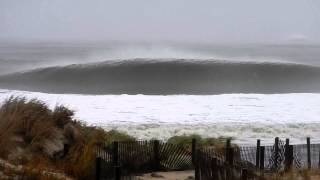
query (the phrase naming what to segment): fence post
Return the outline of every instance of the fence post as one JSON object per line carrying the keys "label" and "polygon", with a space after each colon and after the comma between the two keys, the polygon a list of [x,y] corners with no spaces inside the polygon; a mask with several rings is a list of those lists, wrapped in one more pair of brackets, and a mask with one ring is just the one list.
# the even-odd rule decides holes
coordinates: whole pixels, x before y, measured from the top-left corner
{"label": "fence post", "polygon": [[195,161],[195,180],[200,180],[200,160],[199,162],[200,151],[201,150],[197,149],[197,154],[196,152],[197,155]]}
{"label": "fence post", "polygon": [[285,144],[285,149],[284,153],[285,159],[285,170],[288,170],[289,160],[289,144],[290,142],[288,138],[287,137]]}
{"label": "fence post", "polygon": [[274,153],[275,156],[274,157],[274,168],[277,169],[278,169],[278,165],[279,153],[279,137],[276,137],[275,140],[274,148],[275,152],[274,150],[275,155]]}
{"label": "fence post", "polygon": [[97,154],[97,156],[101,157],[102,156],[100,150],[101,152],[100,148],[101,150],[100,146],[97,146],[95,150]]}
{"label": "fence post", "polygon": [[264,160],[265,150],[265,146],[261,146],[260,149],[260,173],[259,174],[261,179],[264,179]]}
{"label": "fence post", "polygon": [[112,148],[113,154],[113,165],[116,166],[119,164],[119,153],[118,155],[119,150],[118,152],[119,146],[119,142],[118,141],[114,141],[113,144],[113,150]]}
{"label": "fence post", "polygon": [[293,151],[293,145],[289,145],[289,156],[290,154],[289,159],[289,167],[291,170],[293,163],[294,158]]}
{"label": "fence post", "polygon": [[242,169],[241,180],[247,180],[248,178],[248,170],[246,169]]}
{"label": "fence post", "polygon": [[265,148],[266,147],[262,146],[260,148],[260,164],[259,162],[260,166],[260,170],[263,171],[264,169],[264,162]]}
{"label": "fence post", "polygon": [[101,157],[97,157],[96,160],[96,169],[95,167],[96,171],[96,175],[95,173],[96,179],[96,180],[100,180],[101,170]]}
{"label": "fence post", "polygon": [[226,146],[226,150],[225,155],[226,155],[225,159],[227,164],[227,179],[234,179],[233,168],[232,169],[234,157],[234,151],[232,147],[231,146],[231,139],[227,139]]}
{"label": "fence post", "polygon": [[212,178],[215,179],[219,179],[219,174],[217,164],[217,158],[212,158],[211,160],[211,164],[212,170],[211,168],[212,174]]}
{"label": "fence post", "polygon": [[307,137],[307,157],[308,169],[311,169],[311,149],[310,151],[311,147],[310,142],[310,137]]}
{"label": "fence post", "polygon": [[160,146],[159,140],[154,140],[153,143],[154,163],[154,170],[158,171],[159,169],[160,171],[160,165],[159,150],[159,144]]}
{"label": "fence post", "polygon": [[285,171],[289,170],[291,167],[291,155],[290,148],[289,139],[286,139],[285,148],[285,154],[284,152],[285,158]]}
{"label": "fence post", "polygon": [[115,180],[120,180],[121,178],[121,170],[120,166],[114,166],[115,170]]}
{"label": "fence post", "polygon": [[233,165],[233,150],[231,146],[231,141],[229,138],[226,143],[226,148],[225,157],[226,155],[225,159],[226,161],[229,165]]}
{"label": "fence post", "polygon": [[319,155],[318,164],[318,168],[320,168],[320,152],[319,150]]}
{"label": "fence post", "polygon": [[256,156],[256,168],[258,169],[259,168],[259,164],[260,152],[260,139],[257,140]]}
{"label": "fence post", "polygon": [[285,146],[289,146],[290,145],[290,141],[289,138],[286,138]]}
{"label": "fence post", "polygon": [[230,147],[229,150],[229,156],[228,154],[229,158],[229,164],[232,165],[234,164],[234,148]]}
{"label": "fence post", "polygon": [[226,142],[226,146],[227,148],[231,147],[231,139],[229,137]]}
{"label": "fence post", "polygon": [[194,137],[192,140],[192,161],[193,165],[195,165],[196,155],[196,151],[197,153],[196,148],[196,140]]}

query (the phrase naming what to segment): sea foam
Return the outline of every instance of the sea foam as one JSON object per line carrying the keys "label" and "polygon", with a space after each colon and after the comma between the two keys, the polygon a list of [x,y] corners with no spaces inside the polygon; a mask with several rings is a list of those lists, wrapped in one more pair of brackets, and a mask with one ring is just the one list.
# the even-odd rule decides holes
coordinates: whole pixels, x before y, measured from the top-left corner
{"label": "sea foam", "polygon": [[274,137],[278,136],[282,138],[291,138],[292,143],[299,143],[304,142],[306,137],[310,136],[314,142],[320,142],[320,123],[319,119],[320,113],[320,94],[305,93],[285,94],[232,94],[210,95],[178,95],[162,96],[140,95],[91,95],[69,94],[52,94],[33,92],[9,90],[0,90],[0,102],[13,95],[30,98],[37,98],[45,102],[52,108],[60,104],[67,106],[75,111],[75,118],[79,119],[91,125],[95,125],[103,127],[108,130],[113,129],[123,131],[140,139],[149,139],[156,138],[165,140],[175,135],[191,134],[195,133],[207,137],[218,137],[222,136],[233,137],[236,142],[243,144],[254,144],[257,138],[263,139],[263,143],[271,143]]}

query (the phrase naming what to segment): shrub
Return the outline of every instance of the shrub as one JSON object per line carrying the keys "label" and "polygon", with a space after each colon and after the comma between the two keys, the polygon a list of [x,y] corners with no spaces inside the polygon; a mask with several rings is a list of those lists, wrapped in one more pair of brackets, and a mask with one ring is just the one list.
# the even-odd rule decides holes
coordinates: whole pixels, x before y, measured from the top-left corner
{"label": "shrub", "polygon": [[15,97],[11,97],[3,103],[0,109],[0,146],[6,148],[1,148],[2,155],[7,154],[8,149],[11,149],[15,144],[15,137],[21,137],[26,145],[28,145],[33,148],[37,149],[38,145],[42,143],[44,139],[51,138],[54,134],[53,122],[51,119],[51,112],[43,102],[33,99],[28,101],[24,98]]}
{"label": "shrub", "polygon": [[52,117],[54,122],[57,127],[62,128],[67,124],[72,121],[72,118],[74,114],[74,111],[72,111],[67,108],[63,106],[58,106],[54,109]]}
{"label": "shrub", "polygon": [[226,141],[228,138],[223,137],[215,138],[202,138],[201,136],[194,134],[192,135],[190,135],[174,136],[170,138],[169,138],[167,142],[173,144],[180,146],[186,147],[190,147],[192,142],[192,139],[196,139],[198,145],[205,146],[212,146],[218,148],[225,147]]}
{"label": "shrub", "polygon": [[[85,123],[73,119],[74,112],[63,106],[57,106],[53,111],[44,103],[35,99],[28,100],[22,97],[10,97],[4,102],[0,108],[0,156],[6,160],[18,147],[23,150],[23,157],[18,157],[22,160],[16,161],[31,169],[30,173],[26,172],[25,176],[36,178],[37,173],[33,170],[45,171],[47,168],[59,171],[63,171],[69,175],[78,179],[92,179],[94,174],[95,156],[95,149],[97,145],[111,144],[112,141],[130,141],[135,139],[126,134],[115,131],[106,132],[101,128],[87,126]],[[60,141],[68,141],[68,148],[63,149],[63,154],[54,159],[46,154],[44,148],[47,142],[56,138]],[[62,139],[57,138],[62,136]]]}

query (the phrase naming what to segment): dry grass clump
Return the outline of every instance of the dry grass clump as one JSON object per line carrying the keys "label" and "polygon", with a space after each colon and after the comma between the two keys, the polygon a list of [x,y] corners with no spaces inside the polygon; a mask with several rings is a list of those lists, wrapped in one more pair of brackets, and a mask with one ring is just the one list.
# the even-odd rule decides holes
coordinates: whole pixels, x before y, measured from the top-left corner
{"label": "dry grass clump", "polygon": [[[36,99],[28,100],[22,97],[9,97],[0,107],[0,158],[17,165],[23,165],[25,170],[22,175],[29,177],[34,177],[31,179],[43,179],[43,172],[61,172],[77,179],[93,179],[95,163],[95,146],[102,145],[110,143],[114,140],[135,140],[132,137],[116,131],[105,132],[103,129],[89,126],[73,119],[74,112],[63,106],[58,106],[52,110],[44,103]],[[48,180],[52,177],[45,176]]]}
{"label": "dry grass clump", "polygon": [[62,128],[67,124],[71,122],[72,122],[72,117],[74,114],[74,112],[63,106],[57,106],[52,113],[52,117],[53,121],[57,127]]}
{"label": "dry grass clump", "polygon": [[[191,148],[192,140],[192,139],[196,139],[197,145],[200,146],[204,146],[213,149],[219,154],[224,155],[227,139],[231,139],[226,137],[210,138],[202,138],[201,136],[194,134],[192,135],[190,135],[174,136],[170,138],[169,138],[167,142],[173,144],[177,145],[184,148],[189,149]],[[232,144],[233,147],[237,148],[239,147],[234,144]]]}
{"label": "dry grass clump", "polygon": [[95,169],[95,147],[100,146],[110,145],[114,141],[132,141],[136,139],[123,133],[116,131],[112,130],[107,132],[100,128],[92,127],[86,127],[85,125],[81,125],[82,129],[83,141],[77,143],[72,147],[71,147],[68,155],[65,159],[65,164],[64,168],[68,173],[73,175],[77,179],[92,179],[94,175]]}
{"label": "dry grass clump", "polygon": [[212,146],[217,148],[221,148],[225,147],[227,138],[223,137],[215,138],[202,138],[201,136],[194,134],[192,135],[188,135],[174,136],[170,138],[169,138],[167,142],[173,144],[180,146],[191,146],[192,140],[192,139],[196,139],[197,144],[201,146]]}
{"label": "dry grass clump", "polygon": [[0,153],[3,159],[9,153],[8,151],[12,150],[17,144],[26,146],[35,150],[40,148],[40,144],[45,140],[53,137],[55,133],[56,128],[51,128],[55,126],[54,125],[53,113],[44,103],[34,99],[28,101],[24,98],[15,97],[11,97],[6,100],[0,108]]}

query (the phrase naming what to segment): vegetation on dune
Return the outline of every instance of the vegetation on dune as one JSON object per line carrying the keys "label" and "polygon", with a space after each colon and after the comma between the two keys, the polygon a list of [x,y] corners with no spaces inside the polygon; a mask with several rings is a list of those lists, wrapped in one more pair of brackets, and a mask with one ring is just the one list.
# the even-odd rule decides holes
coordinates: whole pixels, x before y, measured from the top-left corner
{"label": "vegetation on dune", "polygon": [[[212,137],[204,138],[198,135],[195,134],[191,135],[186,135],[178,136],[174,136],[168,139],[168,143],[174,144],[182,147],[190,149],[191,148],[192,140],[192,139],[196,139],[197,146],[202,146],[208,148],[206,149],[211,149],[215,151],[218,154],[222,156],[224,156],[225,149],[226,145],[227,139],[231,139],[233,138],[226,137],[210,138]],[[234,144],[232,144],[230,145],[238,149],[238,146]],[[237,154],[235,154],[236,157],[240,157],[239,150]]]}
{"label": "vegetation on dune", "polygon": [[100,128],[88,126],[81,122],[73,119],[74,112],[63,106],[58,106],[52,110],[44,103],[35,99],[28,100],[20,97],[10,97],[4,102],[0,108],[0,158],[5,160],[15,165],[22,165],[25,167],[18,172],[13,172],[20,176],[29,174],[36,178],[36,174],[40,177],[43,172],[52,170],[65,173],[71,177],[78,179],[92,179],[94,174],[95,146],[101,144],[110,143],[115,140],[134,140],[134,138],[122,133],[115,131],[111,131],[107,132]]}
{"label": "vegetation on dune", "polygon": [[196,139],[198,145],[203,146],[209,146],[220,147],[224,147],[226,143],[227,137],[211,138],[202,138],[201,136],[194,134],[190,135],[188,135],[174,136],[168,139],[168,143],[175,144],[181,146],[190,146],[192,142],[192,139]]}

